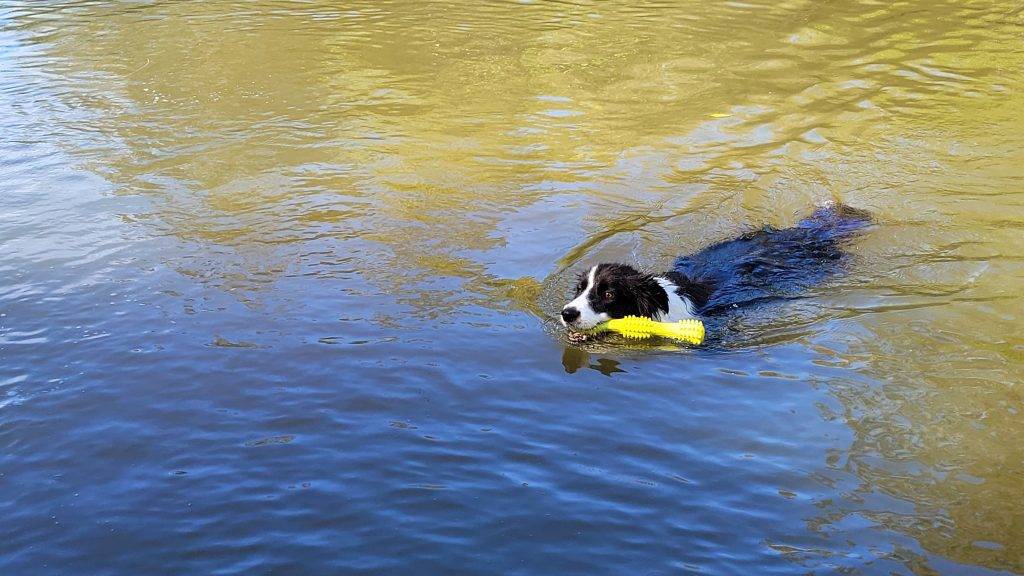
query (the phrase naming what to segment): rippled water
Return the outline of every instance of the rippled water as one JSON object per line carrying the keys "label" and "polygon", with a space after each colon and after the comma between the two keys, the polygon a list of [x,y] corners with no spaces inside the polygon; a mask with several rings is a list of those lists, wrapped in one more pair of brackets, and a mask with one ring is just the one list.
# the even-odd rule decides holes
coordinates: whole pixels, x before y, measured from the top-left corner
{"label": "rippled water", "polygon": [[[1024,304],[1024,9],[1017,1],[703,2],[151,2],[0,1],[0,572],[7,574],[1024,574]],[[876,214],[878,225],[852,245],[853,270],[803,298],[731,317],[717,349],[571,348],[552,319],[578,270],[600,260],[634,261],[656,271],[680,255],[764,224],[787,226],[833,195]]]}

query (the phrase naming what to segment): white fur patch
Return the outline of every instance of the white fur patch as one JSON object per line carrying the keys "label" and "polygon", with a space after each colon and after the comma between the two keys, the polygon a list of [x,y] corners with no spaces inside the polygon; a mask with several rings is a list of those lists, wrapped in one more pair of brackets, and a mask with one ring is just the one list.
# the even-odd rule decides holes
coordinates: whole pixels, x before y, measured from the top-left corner
{"label": "white fur patch", "polygon": [[[573,322],[573,327],[581,329],[589,329],[594,327],[601,323],[610,319],[607,313],[596,313],[590,305],[588,297],[595,284],[596,265],[588,272],[587,285],[580,295],[563,307],[563,310],[571,307],[577,309],[580,313],[580,317]],[[568,325],[563,318],[562,323],[568,327]]]}
{"label": "white fur patch", "polygon": [[660,314],[657,320],[665,322],[673,322],[685,319],[697,318],[693,303],[687,298],[679,295],[676,291],[678,286],[666,278],[660,277],[655,277],[655,279],[667,293],[669,305],[668,311],[664,314]]}

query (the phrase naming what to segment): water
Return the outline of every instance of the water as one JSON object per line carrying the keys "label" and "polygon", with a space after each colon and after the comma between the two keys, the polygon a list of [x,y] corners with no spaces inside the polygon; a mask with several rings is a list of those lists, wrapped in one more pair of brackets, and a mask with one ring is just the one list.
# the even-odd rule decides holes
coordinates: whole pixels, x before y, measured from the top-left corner
{"label": "water", "polygon": [[[0,1],[0,574],[1024,574],[1024,335],[1024,129],[1024,11],[1016,1],[578,3],[556,2],[99,2]],[[834,195],[877,216],[877,225],[851,245],[853,269],[802,298],[730,318],[718,349],[569,347],[553,319],[578,271],[597,261],[621,259],[658,271],[680,255],[764,224],[788,226]]]}

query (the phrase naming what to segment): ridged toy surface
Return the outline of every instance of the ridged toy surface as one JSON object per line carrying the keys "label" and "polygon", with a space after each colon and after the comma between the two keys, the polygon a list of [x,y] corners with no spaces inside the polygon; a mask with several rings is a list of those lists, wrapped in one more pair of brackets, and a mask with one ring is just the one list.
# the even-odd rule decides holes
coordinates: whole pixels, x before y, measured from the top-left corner
{"label": "ridged toy surface", "polygon": [[669,338],[695,344],[703,343],[705,331],[702,321],[694,319],[682,320],[675,322],[661,322],[638,316],[628,316],[623,318],[610,320],[595,328],[600,331],[613,331],[628,338],[640,339],[655,336]]}

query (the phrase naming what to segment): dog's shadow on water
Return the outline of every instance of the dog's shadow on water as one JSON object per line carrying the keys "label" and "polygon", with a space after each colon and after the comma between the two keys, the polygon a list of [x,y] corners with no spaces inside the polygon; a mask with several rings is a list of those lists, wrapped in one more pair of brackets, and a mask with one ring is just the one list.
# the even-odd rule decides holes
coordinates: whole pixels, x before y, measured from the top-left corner
{"label": "dog's shadow on water", "polygon": [[584,368],[589,368],[600,372],[604,375],[610,377],[616,373],[624,373],[626,371],[620,367],[621,363],[617,360],[605,357],[598,357],[594,363],[590,362],[591,353],[585,350],[571,346],[565,346],[563,350],[562,359],[562,363],[563,367],[567,373],[573,374]]}
{"label": "dog's shadow on water", "polygon": [[648,359],[654,354],[685,353],[696,350],[691,346],[679,344],[670,340],[655,338],[639,341],[613,335],[602,335],[597,338],[583,341],[574,341],[563,338],[562,365],[566,373],[574,374],[583,369],[591,369],[609,377],[615,374],[629,372],[622,366],[624,361],[631,359],[637,360]]}

